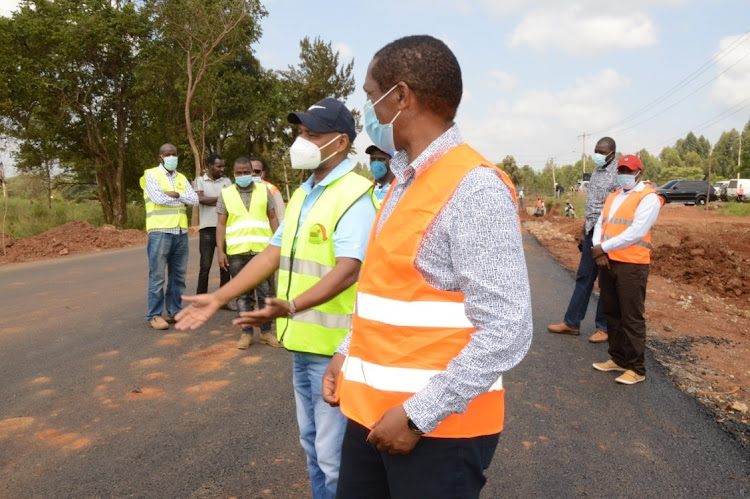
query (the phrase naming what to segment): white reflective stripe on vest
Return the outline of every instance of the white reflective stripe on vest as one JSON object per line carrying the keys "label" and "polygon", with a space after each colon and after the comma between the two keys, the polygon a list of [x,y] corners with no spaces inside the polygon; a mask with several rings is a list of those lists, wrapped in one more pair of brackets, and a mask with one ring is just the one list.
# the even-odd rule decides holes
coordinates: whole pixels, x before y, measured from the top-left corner
{"label": "white reflective stripe on vest", "polygon": [[270,243],[270,237],[266,236],[260,236],[246,235],[248,236],[228,237],[226,238],[226,242],[227,246],[236,245],[246,243]]}
{"label": "white reflective stripe on vest", "polygon": [[[335,268],[334,267],[321,264],[317,262],[305,259],[295,258],[294,261],[294,268],[291,269],[293,273],[322,278]],[[285,256],[281,256],[279,268],[285,270],[289,270],[291,259]]]}
{"label": "white reflective stripe on vest", "polygon": [[244,220],[239,220],[226,227],[226,233],[228,234],[239,230],[248,228],[252,229],[253,228],[270,229],[270,225],[268,221]]}
{"label": "white reflective stripe on vest", "polygon": [[[417,393],[426,387],[432,377],[444,371],[384,366],[368,362],[356,357],[347,356],[342,370],[344,378],[350,381],[362,383],[381,391],[412,393]],[[502,375],[487,391],[498,391],[503,389],[502,382]]]}
{"label": "white reflective stripe on vest", "polygon": [[333,314],[327,313],[314,309],[309,309],[294,314],[292,318],[295,322],[311,323],[323,326],[330,329],[349,329],[351,326],[351,314]]}
{"label": "white reflective stripe on vest", "polygon": [[473,325],[466,316],[463,303],[439,301],[424,301],[408,302],[395,300],[364,293],[358,291],[356,312],[359,317],[395,326],[407,326],[446,328],[473,328]]}
{"label": "white reflective stripe on vest", "polygon": [[176,209],[157,209],[146,214],[146,218],[153,216],[169,215],[180,214],[186,214],[186,208],[178,208]]}

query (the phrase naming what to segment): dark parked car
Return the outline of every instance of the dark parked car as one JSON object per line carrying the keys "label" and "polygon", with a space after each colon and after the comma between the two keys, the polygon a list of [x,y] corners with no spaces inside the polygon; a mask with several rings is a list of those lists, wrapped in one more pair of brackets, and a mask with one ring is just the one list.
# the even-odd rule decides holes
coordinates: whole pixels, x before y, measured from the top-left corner
{"label": "dark parked car", "polygon": [[707,195],[710,195],[710,201],[717,201],[716,190],[705,181],[701,180],[672,180],[657,189],[657,194],[663,198],[666,203],[675,202],[682,202],[686,204],[705,205],[707,200]]}

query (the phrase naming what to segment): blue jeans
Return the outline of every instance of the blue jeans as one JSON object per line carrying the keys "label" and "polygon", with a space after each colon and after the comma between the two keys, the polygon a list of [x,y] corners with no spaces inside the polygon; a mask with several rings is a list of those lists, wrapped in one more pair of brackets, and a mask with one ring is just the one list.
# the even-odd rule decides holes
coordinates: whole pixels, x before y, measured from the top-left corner
{"label": "blue jeans", "polygon": [[[189,255],[188,236],[187,232],[179,235],[152,231],[148,233],[147,250],[149,262],[148,301],[147,321],[161,314],[166,305],[167,314],[173,317],[182,310],[182,295],[185,289],[185,280]],[[165,268],[168,272],[166,295],[164,291],[165,273]]]}
{"label": "blue jeans", "polygon": [[293,381],[295,396],[297,420],[300,432],[300,442],[306,453],[308,467],[314,499],[335,498],[339,473],[342,443],[347,420],[337,407],[331,407],[322,399],[322,376],[331,359],[327,356],[303,353],[293,353]]}
{"label": "blue jeans", "polygon": [[[591,250],[592,246],[592,235],[586,235],[581,247],[581,257],[575,280],[575,286],[574,291],[564,318],[565,324],[572,328],[579,329],[581,322],[585,317],[594,284],[599,274],[598,268],[592,256]],[[602,309],[602,302],[600,298],[597,304],[595,319],[595,329],[607,332],[607,324]]]}

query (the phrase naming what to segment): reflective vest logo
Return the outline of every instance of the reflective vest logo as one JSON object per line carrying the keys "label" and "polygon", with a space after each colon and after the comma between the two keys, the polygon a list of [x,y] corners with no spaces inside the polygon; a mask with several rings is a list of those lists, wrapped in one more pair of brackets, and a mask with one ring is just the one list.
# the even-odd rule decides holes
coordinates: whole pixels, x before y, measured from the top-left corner
{"label": "reflective vest logo", "polygon": [[309,242],[312,244],[321,244],[325,243],[328,239],[325,227],[321,224],[317,223],[310,228],[309,237]]}

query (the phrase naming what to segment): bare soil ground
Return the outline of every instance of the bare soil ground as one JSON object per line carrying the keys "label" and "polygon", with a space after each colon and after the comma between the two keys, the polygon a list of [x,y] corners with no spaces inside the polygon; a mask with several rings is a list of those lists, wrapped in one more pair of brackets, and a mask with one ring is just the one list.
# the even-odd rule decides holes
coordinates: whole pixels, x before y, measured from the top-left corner
{"label": "bare soil ground", "polygon": [[15,239],[5,236],[5,247],[3,252],[0,256],[0,265],[10,263],[23,262],[64,256],[143,244],[148,240],[145,231],[131,229],[127,230],[117,230],[113,225],[105,225],[101,227],[96,227],[87,222],[81,221],[77,221],[56,227],[34,237],[19,239]]}
{"label": "bare soil ground", "polygon": [[[746,280],[750,272],[750,217],[735,217],[719,215],[714,210],[668,203],[662,209],[653,231],[654,248],[648,285],[646,308],[650,348],[678,387],[696,397],[714,412],[717,420],[746,446],[750,446],[750,315],[750,283]],[[570,219],[553,212],[540,219],[524,215],[524,225],[566,268],[576,271],[580,256],[574,236],[581,231],[583,218]]]}

